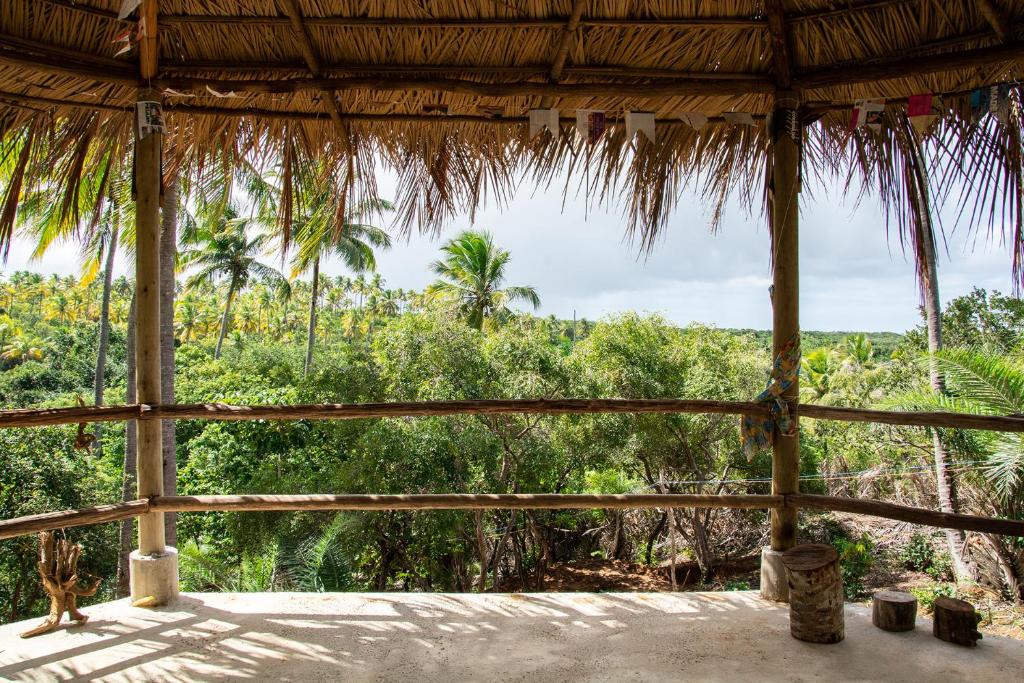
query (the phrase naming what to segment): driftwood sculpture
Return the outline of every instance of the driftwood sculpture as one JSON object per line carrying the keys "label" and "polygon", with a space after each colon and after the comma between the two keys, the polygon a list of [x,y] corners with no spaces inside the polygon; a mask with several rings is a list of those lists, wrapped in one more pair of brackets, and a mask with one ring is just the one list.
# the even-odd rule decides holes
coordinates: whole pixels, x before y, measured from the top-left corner
{"label": "driftwood sculpture", "polygon": [[38,568],[44,589],[51,597],[51,606],[49,616],[42,624],[21,634],[24,639],[52,631],[57,627],[66,610],[70,619],[81,624],[87,621],[88,617],[77,609],[76,601],[78,596],[90,596],[96,593],[100,580],[90,587],[86,587],[80,583],[77,565],[83,547],[79,544],[72,544],[64,539],[55,539],[51,531],[40,532],[40,546]]}

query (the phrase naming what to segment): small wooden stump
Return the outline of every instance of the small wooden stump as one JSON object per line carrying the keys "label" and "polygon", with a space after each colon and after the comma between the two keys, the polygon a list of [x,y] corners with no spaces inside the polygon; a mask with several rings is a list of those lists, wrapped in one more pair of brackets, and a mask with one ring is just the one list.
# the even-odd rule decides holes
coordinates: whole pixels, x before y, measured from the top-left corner
{"label": "small wooden stump", "polygon": [[917,600],[912,594],[899,591],[879,591],[873,595],[872,623],[877,627],[883,630],[893,632],[902,632],[915,630],[917,607]]}
{"label": "small wooden stump", "polygon": [[837,643],[844,639],[844,602],[842,582],[837,551],[832,546],[821,544],[807,544],[794,547],[783,554],[782,562],[786,566],[789,589],[791,635],[795,638],[808,642],[827,644]]}
{"label": "small wooden stump", "polygon": [[938,597],[934,603],[934,635],[941,640],[967,646],[977,646],[977,640],[982,639],[982,635],[976,628],[982,616],[976,613],[974,606],[965,601],[947,597]]}

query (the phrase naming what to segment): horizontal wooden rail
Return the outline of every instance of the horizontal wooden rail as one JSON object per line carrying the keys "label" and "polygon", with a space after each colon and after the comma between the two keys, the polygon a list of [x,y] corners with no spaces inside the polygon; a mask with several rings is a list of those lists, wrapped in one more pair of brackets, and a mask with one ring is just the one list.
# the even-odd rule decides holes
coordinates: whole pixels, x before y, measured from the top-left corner
{"label": "horizontal wooden rail", "polygon": [[150,511],[161,512],[232,511],[362,510],[531,509],[616,509],[692,507],[752,509],[766,509],[782,507],[784,500],[783,496],[765,495],[636,494],[426,494],[404,495],[341,494],[273,495],[252,494],[246,495],[168,496],[153,497],[150,501]]}
{"label": "horizontal wooden rail", "polygon": [[880,501],[808,494],[787,494],[785,504],[797,507],[860,514],[928,526],[1013,536],[1024,537],[1024,521],[940,512],[927,509],[889,503]]}
{"label": "horizontal wooden rail", "polygon": [[[133,405],[106,407],[26,409],[0,411],[0,428],[27,427],[139,419],[280,420],[319,419],[352,419],[487,414],[556,414],[633,413],[688,413],[754,415],[769,415],[769,408],[763,403],[706,400],[646,399],[530,399],[523,400],[438,401],[336,404],[277,405],[231,405],[219,403],[197,404]],[[1024,433],[1024,415],[1003,416],[937,412],[918,412],[886,411],[801,404],[793,410],[802,418],[925,427],[954,428]]]}
{"label": "horizontal wooden rail", "polygon": [[249,494],[242,495],[166,496],[90,508],[42,514],[0,521],[0,539],[52,529],[107,522],[153,512],[211,512],[340,510],[363,511],[397,510],[504,509],[600,509],[687,508],[778,509],[785,506],[860,514],[928,526],[1024,537],[1024,521],[947,513],[877,501],[808,494],[760,495],[644,494],[419,494],[412,495],[332,494],[277,495]]}
{"label": "horizontal wooden rail", "polygon": [[47,530],[102,523],[138,516],[150,511],[150,502],[144,499],[81,509],[46,513],[0,521],[0,540]]}

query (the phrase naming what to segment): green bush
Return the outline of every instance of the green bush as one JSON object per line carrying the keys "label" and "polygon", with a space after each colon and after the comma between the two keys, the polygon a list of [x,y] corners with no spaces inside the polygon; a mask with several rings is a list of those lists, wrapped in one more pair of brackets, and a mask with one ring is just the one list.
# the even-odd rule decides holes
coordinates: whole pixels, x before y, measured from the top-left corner
{"label": "green bush", "polygon": [[874,557],[873,553],[875,545],[865,532],[859,539],[853,540],[839,537],[834,540],[834,544],[839,554],[845,596],[850,599],[856,599],[864,593],[863,578],[874,564]]}
{"label": "green bush", "polygon": [[923,534],[915,533],[908,544],[900,553],[900,561],[907,569],[924,572],[937,581],[944,581],[951,580],[953,576],[951,559],[947,553],[937,552],[934,545],[929,537]]}
{"label": "green bush", "polygon": [[927,610],[932,611],[935,599],[939,597],[956,597],[956,589],[953,584],[945,583],[938,583],[933,585],[916,588],[911,588],[910,591],[917,599],[921,607]]}

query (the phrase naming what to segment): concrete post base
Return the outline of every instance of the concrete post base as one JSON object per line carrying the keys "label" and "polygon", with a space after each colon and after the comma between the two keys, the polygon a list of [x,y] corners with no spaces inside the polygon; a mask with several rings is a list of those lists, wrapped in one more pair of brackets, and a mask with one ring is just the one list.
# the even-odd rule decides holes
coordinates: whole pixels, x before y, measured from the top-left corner
{"label": "concrete post base", "polygon": [[153,606],[164,605],[172,601],[178,596],[179,588],[178,555],[176,548],[168,546],[161,555],[142,555],[138,549],[130,553],[130,594],[132,602],[149,597],[154,598]]}
{"label": "concrete post base", "polygon": [[783,551],[776,551],[768,547],[762,549],[760,576],[760,594],[763,599],[779,602],[789,602],[789,590],[786,569],[782,562]]}

